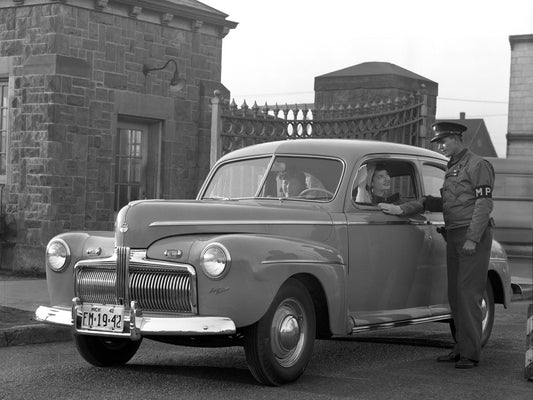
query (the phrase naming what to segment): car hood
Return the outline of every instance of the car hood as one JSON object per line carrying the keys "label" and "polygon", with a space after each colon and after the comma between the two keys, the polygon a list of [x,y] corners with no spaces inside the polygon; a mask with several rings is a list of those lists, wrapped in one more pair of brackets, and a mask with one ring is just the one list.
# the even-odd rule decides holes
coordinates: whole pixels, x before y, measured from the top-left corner
{"label": "car hood", "polygon": [[195,200],[181,201],[145,200],[131,203],[120,211],[117,217],[115,229],[115,240],[118,245],[134,248],[147,248],[154,242],[162,238],[179,235],[239,233],[272,234],[324,242],[331,235],[332,223],[329,213],[320,205],[315,203],[271,200],[262,202],[255,200],[223,201],[209,201]]}

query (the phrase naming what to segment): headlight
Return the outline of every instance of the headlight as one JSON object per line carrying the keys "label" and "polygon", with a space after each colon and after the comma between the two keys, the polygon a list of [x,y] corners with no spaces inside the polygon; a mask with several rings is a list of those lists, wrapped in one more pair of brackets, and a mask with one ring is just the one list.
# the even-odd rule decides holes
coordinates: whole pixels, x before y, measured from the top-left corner
{"label": "headlight", "polygon": [[209,277],[215,279],[221,278],[229,269],[231,260],[229,252],[224,246],[218,243],[210,243],[202,252],[200,260],[200,264],[205,274]]}
{"label": "headlight", "polygon": [[70,259],[70,251],[68,245],[63,240],[59,239],[55,239],[49,243],[46,249],[46,263],[50,268],[52,270],[56,272],[60,272],[68,266]]}

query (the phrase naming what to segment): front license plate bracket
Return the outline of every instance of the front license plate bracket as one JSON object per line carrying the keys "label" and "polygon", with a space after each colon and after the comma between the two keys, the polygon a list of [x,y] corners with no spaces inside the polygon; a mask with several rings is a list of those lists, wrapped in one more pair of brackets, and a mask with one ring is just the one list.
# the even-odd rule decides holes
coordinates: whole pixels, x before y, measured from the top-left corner
{"label": "front license plate bracket", "polygon": [[82,304],[78,314],[81,318],[81,324],[80,322],[81,329],[109,332],[123,332],[124,328],[124,318],[125,310],[124,306],[118,305],[88,304]]}

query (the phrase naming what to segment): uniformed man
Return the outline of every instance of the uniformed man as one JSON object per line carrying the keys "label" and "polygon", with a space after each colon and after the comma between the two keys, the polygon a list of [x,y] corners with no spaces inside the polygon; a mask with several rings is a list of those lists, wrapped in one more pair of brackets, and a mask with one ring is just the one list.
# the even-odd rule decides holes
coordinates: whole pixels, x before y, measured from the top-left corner
{"label": "uniformed man", "polygon": [[447,265],[449,301],[456,330],[455,336],[456,342],[452,352],[437,359],[441,362],[455,362],[455,368],[466,369],[476,367],[480,358],[482,334],[482,315],[481,304],[486,284],[492,240],[491,221],[490,214],[493,208],[492,195],[494,180],[494,170],[489,162],[469,151],[463,144],[462,134],[467,128],[463,125],[450,122],[440,122],[432,125],[434,136],[430,142],[437,142],[439,151],[450,158],[441,191],[442,199],[428,198],[398,205],[380,203],[380,207],[386,213],[400,215],[409,215],[422,212],[424,208],[433,211],[439,211],[435,206],[441,204],[444,218],[447,241]]}

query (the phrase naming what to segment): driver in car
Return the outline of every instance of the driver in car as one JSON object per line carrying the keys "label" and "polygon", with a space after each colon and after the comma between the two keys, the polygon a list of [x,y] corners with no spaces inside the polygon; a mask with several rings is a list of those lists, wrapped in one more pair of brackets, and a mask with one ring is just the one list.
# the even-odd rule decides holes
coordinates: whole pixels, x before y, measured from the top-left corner
{"label": "driver in car", "polygon": [[306,181],[306,177],[304,173],[300,171],[288,171],[283,175],[282,180],[282,188],[284,197],[295,197],[299,196],[301,192],[307,189]]}

